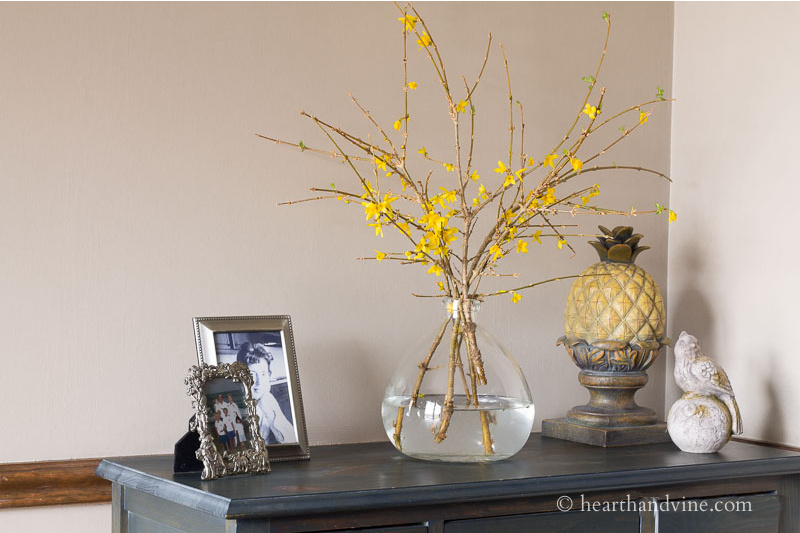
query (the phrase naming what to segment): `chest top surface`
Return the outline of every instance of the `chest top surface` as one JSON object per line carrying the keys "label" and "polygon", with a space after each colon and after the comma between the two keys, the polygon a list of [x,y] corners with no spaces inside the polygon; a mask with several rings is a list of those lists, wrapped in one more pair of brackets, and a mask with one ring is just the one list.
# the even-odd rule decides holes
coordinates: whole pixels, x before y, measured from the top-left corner
{"label": "chest top surface", "polygon": [[211,481],[201,481],[199,473],[172,473],[172,455],[136,456],[104,460],[98,468],[97,475],[116,483],[218,516],[280,515],[389,507],[416,501],[426,504],[580,492],[800,473],[800,453],[732,441],[717,454],[692,454],[679,451],[672,443],[614,448],[601,448],[544,437],[534,433],[521,452],[508,460],[484,464],[460,464],[423,462],[400,455],[388,442],[313,447],[310,461],[274,463],[270,474],[233,476]]}

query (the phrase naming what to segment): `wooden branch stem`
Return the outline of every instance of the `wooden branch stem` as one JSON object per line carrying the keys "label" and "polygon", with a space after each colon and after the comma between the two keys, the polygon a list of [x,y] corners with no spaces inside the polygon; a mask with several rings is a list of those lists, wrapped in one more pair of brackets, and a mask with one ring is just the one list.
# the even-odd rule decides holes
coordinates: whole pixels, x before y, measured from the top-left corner
{"label": "wooden branch stem", "polygon": [[453,323],[450,346],[449,362],[448,367],[448,383],[442,409],[442,414],[439,428],[435,435],[434,440],[436,443],[440,443],[446,438],[446,434],[453,414],[454,406],[454,388],[455,378],[456,352],[458,345],[459,327],[462,325],[460,315]]}
{"label": "wooden branch stem", "polygon": [[[450,321],[450,316],[444,321],[428,353],[423,361],[419,363],[419,371],[409,403],[409,409],[416,407],[417,401],[425,373],[430,369],[430,362],[443,337],[448,325]],[[401,438],[403,419],[405,408],[400,405],[394,425],[394,430],[393,439],[398,449],[402,450]]]}

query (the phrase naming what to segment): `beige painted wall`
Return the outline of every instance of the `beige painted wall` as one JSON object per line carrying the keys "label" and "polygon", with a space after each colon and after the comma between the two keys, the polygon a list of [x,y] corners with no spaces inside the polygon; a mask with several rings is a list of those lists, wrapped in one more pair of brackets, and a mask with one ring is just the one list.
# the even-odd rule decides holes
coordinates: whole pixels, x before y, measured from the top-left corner
{"label": "beige painted wall", "polygon": [[[800,368],[797,364],[794,334],[797,326],[800,285],[795,281],[799,256],[796,245],[797,216],[794,202],[799,186],[794,160],[798,140],[796,99],[800,78],[797,62],[800,38],[792,22],[800,16],[799,3],[677,3],[675,13],[674,93],[678,99],[673,115],[672,168],[676,184],[671,191],[671,203],[680,216],[669,232],[669,328],[674,338],[684,329],[698,336],[706,354],[723,363],[735,389],[747,437],[800,445],[797,411],[800,401]],[[668,380],[667,406],[679,395],[672,381]]]}
{"label": "beige painted wall", "polygon": [[[308,186],[353,183],[346,169],[328,160],[276,147],[254,138],[255,131],[325,145],[316,129],[297,115],[302,108],[367,132],[346,96],[350,90],[388,124],[400,113],[401,64],[398,16],[391,4],[175,4],[0,4],[0,217],[3,366],[0,389],[13,405],[25,406],[25,415],[15,417],[17,439],[3,441],[0,462],[170,452],[192,411],[181,380],[195,360],[191,316],[289,313],[293,319],[311,443],[383,440],[378,410],[383,388],[409,341],[431,329],[439,304],[408,296],[433,285],[431,277],[413,268],[353,261],[391,243],[372,237],[360,211],[329,203],[278,208],[275,202],[303,197]],[[584,95],[581,77],[592,72],[605,33],[600,11],[610,10],[616,23],[606,64],[607,110],[652,97],[658,84],[670,90],[673,4],[427,3],[422,7],[441,44],[452,75],[476,75],[484,51],[486,31],[492,28],[510,58],[516,97],[525,103],[528,151],[540,158],[562,134]],[[554,341],[560,334],[567,283],[532,291],[515,308],[500,300],[484,305],[485,322],[518,359],[529,379],[537,408],[537,430],[542,418],[559,416],[588,397],[576,382],[577,371]],[[496,48],[478,94],[481,145],[476,153],[481,173],[488,177],[506,146],[504,77]],[[450,143],[446,116],[428,66],[412,46],[411,76],[421,87],[412,97],[414,121],[429,134],[412,139],[412,145],[443,152]],[[55,522],[65,531],[107,531],[95,507],[0,512],[0,529],[49,530]],[[669,109],[657,109],[640,137],[624,142],[609,160],[669,170]],[[513,265],[532,281],[579,271],[596,259],[584,239],[574,239],[576,258],[549,242]],[[610,206],[647,208],[668,198],[668,185],[646,176],[608,173],[601,197]],[[639,262],[666,286],[666,220],[641,217],[633,221],[653,248]],[[664,406],[664,371],[659,363],[639,401],[647,406]],[[610,226],[626,221],[603,219]]]}

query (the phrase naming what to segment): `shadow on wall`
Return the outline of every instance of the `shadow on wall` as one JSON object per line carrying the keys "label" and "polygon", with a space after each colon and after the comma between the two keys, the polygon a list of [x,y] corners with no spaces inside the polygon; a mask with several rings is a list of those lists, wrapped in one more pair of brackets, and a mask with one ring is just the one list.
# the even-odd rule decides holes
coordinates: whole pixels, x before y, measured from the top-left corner
{"label": "shadow on wall", "polygon": [[[669,326],[670,336],[674,342],[682,331],[686,331],[696,336],[705,348],[706,355],[716,360],[714,353],[716,348],[710,344],[714,336],[715,328],[720,327],[716,322],[712,306],[706,296],[701,285],[697,280],[707,277],[702,275],[706,266],[702,259],[700,250],[690,245],[683,248],[678,256],[688,274],[684,278],[684,285],[670,302],[672,307],[670,315],[672,322]],[[778,373],[779,359],[777,354],[771,351],[764,354],[747,354],[746,361],[762,361],[756,370],[760,373],[763,408],[770,415],[759,421],[759,428],[748,424],[747,418],[743,422],[746,433],[759,435],[760,439],[775,443],[784,443],[787,436],[783,424],[785,414],[781,402],[780,390],[786,390],[787,384],[783,383],[782,376]],[[673,402],[678,399],[681,393],[672,377],[674,366],[674,354],[670,348],[671,356],[668,361],[668,372],[666,402],[667,412]],[[734,394],[737,390],[737,383],[732,382]]]}
{"label": "shadow on wall", "polygon": [[669,325],[670,338],[675,341],[679,335],[684,330],[700,339],[701,344],[705,339],[707,343],[713,336],[715,326],[712,308],[702,290],[698,285],[697,279],[705,269],[700,250],[692,245],[685,246],[679,255],[681,266],[688,274],[684,279],[684,283],[676,299],[669,304],[673,306],[670,314],[674,323]]}
{"label": "shadow on wall", "polygon": [[[765,363],[763,367],[765,371],[762,388],[764,392],[765,410],[761,412],[769,413],[769,417],[764,417],[758,433],[764,441],[776,443],[785,443],[786,435],[783,429],[784,414],[778,391],[781,387],[780,382],[780,376],[776,375],[776,370],[779,366],[775,352],[770,351],[762,357],[755,355],[747,360],[756,361],[761,360]],[[746,420],[742,424],[747,428]],[[735,384],[732,384],[735,392]]]}
{"label": "shadow on wall", "polygon": [[[683,270],[688,274],[683,276],[683,286],[679,289],[676,297],[670,297],[668,314],[671,320],[667,329],[669,338],[674,343],[682,331],[686,331],[698,338],[701,344],[710,342],[714,337],[714,330],[716,326],[712,307],[697,281],[704,272],[706,266],[701,256],[701,252],[696,246],[689,244],[681,249],[680,253],[676,254]],[[670,347],[668,352],[665,401],[666,413],[671,406],[680,396],[682,392],[675,383],[673,376],[674,368],[674,350]]]}

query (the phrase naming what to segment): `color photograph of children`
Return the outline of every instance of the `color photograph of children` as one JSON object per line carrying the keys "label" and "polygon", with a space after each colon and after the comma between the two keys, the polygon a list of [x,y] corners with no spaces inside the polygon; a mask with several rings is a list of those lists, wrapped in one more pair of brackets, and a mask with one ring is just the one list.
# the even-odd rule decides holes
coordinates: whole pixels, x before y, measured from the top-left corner
{"label": "color photograph of children", "polygon": [[230,454],[246,450],[250,447],[247,428],[245,422],[247,418],[247,409],[244,400],[244,391],[242,385],[229,379],[220,379],[210,381],[205,385],[204,392],[207,402],[211,432],[215,439],[219,453],[229,452]]}

